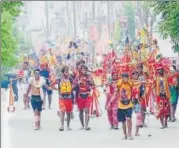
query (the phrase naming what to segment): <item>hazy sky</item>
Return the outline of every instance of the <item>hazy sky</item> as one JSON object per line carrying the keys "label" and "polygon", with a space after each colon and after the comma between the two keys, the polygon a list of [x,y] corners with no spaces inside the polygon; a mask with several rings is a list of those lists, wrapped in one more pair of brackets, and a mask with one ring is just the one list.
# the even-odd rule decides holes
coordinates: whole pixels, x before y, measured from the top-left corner
{"label": "hazy sky", "polygon": [[[31,10],[32,14],[30,24],[31,28],[42,28],[42,23],[44,24],[43,26],[45,27],[45,22],[46,24],[45,17],[45,12],[44,14],[45,10],[44,9],[45,5],[44,1],[35,1],[37,2],[32,2],[32,5]],[[158,36],[160,35],[158,34],[154,34],[154,38],[156,38],[158,40],[161,53],[165,56],[170,57],[174,57],[178,55],[176,54],[174,54],[171,48],[172,48],[169,39],[168,40],[164,40]],[[51,18],[50,16],[49,19]]]}
{"label": "hazy sky", "polygon": [[175,57],[178,55],[172,51],[172,46],[170,42],[170,39],[164,40],[161,38],[159,34],[154,34],[154,37],[158,40],[160,51],[164,56],[169,57]]}

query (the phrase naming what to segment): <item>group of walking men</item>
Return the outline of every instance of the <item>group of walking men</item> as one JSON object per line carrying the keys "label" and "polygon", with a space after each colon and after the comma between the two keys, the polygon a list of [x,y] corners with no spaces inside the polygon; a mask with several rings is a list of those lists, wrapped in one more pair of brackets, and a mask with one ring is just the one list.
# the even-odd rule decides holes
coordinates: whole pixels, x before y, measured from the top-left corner
{"label": "group of walking men", "polygon": [[[153,100],[156,104],[156,106],[151,107],[150,110],[151,113],[156,115],[159,120],[160,118],[161,125],[163,129],[168,127],[168,119],[175,123],[176,119],[175,114],[178,101],[178,90],[179,85],[178,78],[178,74],[175,69],[171,68],[171,75],[166,75],[163,68],[160,63],[156,68],[157,73],[155,79],[150,79],[149,75],[143,71],[143,64],[137,64],[136,68],[131,72],[133,73],[123,72],[121,76],[115,71],[111,71],[112,82],[105,84],[106,100],[105,109],[107,110],[107,114],[111,128],[117,130],[118,128],[118,122],[122,122],[122,126],[124,134],[124,139],[133,139],[132,132],[132,116],[133,110],[136,114],[136,127],[135,136],[139,136],[139,131],[140,127],[146,127],[145,118],[147,112],[147,108],[151,101],[151,93],[153,96]],[[59,110],[58,114],[60,118],[61,125],[59,130],[64,132],[65,112],[67,116],[67,129],[71,131],[70,122],[71,117],[73,110],[74,103],[78,108],[79,112],[79,116],[81,124],[81,129],[90,130],[89,124],[90,114],[90,108],[92,101],[91,96],[91,92],[95,85],[92,77],[89,73],[88,68],[85,64],[85,60],[80,60],[76,65],[76,70],[71,74],[68,66],[64,66],[61,70],[61,77],[52,82],[50,81],[49,76],[47,64],[42,70],[38,69],[34,69],[34,76],[29,79],[30,80],[25,79],[24,82],[27,86],[24,92],[24,102],[25,108],[29,108],[29,99],[31,96],[31,105],[34,111],[35,125],[35,130],[40,130],[40,122],[41,112],[44,107],[45,109],[44,103],[45,105],[44,98],[46,91],[48,95],[49,105],[49,109],[51,108],[52,96],[52,90],[58,90],[59,94]],[[22,80],[26,77],[28,76],[23,75]],[[154,107],[157,111],[154,113]],[[26,62],[23,64],[28,65]]]}

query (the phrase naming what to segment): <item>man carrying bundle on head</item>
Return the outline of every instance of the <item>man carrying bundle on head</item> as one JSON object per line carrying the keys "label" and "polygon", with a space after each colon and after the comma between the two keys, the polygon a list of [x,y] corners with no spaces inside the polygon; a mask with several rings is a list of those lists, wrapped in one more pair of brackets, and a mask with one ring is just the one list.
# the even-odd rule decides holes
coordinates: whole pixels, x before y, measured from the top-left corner
{"label": "man carrying bundle on head", "polygon": [[[91,95],[91,91],[93,86],[95,86],[94,82],[91,76],[87,74],[88,70],[87,66],[83,65],[80,68],[79,75],[77,77],[77,81],[76,79],[77,84],[76,91],[77,92],[76,97],[76,102],[79,110],[79,114],[81,125],[82,126],[81,129],[83,129],[90,130],[91,128],[89,127],[90,113],[90,107],[92,102]],[[85,113],[85,121],[84,118],[84,111]]]}

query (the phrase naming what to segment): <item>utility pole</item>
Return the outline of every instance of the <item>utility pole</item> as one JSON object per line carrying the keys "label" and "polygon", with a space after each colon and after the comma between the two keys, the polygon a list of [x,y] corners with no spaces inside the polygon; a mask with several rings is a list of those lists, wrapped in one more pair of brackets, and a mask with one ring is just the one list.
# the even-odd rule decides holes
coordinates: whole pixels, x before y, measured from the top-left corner
{"label": "utility pole", "polygon": [[92,5],[93,17],[93,21],[95,18],[95,1],[92,1]]}
{"label": "utility pole", "polygon": [[111,39],[111,34],[110,21],[110,1],[107,1],[107,6],[108,20],[108,31],[110,39]]}
{"label": "utility pole", "polygon": [[76,40],[76,5],[75,7],[76,2],[74,0],[73,3],[73,17],[74,31],[74,37]]}
{"label": "utility pole", "polygon": [[49,36],[49,20],[48,16],[49,18],[48,13],[48,1],[45,1],[45,8],[46,22],[46,40],[48,40]]}
{"label": "utility pole", "polygon": [[[74,31],[74,40],[76,40],[76,4],[75,6],[76,2],[74,0],[73,3],[73,17]],[[72,52],[74,52],[74,60],[76,64],[77,58],[77,54],[76,49]],[[73,48],[74,48],[74,47],[73,46]]]}
{"label": "utility pole", "polygon": [[[97,26],[95,23],[95,1],[92,1],[92,18],[93,16],[92,20],[93,18],[93,23],[95,26],[96,28]],[[95,62],[95,41],[93,41],[92,44],[92,60],[95,64],[94,60]],[[95,66],[94,64],[93,67]]]}
{"label": "utility pole", "polygon": [[66,7],[67,15],[68,21],[67,19],[68,31],[68,35],[71,35],[71,18],[70,13],[69,9],[70,11],[69,6],[69,1],[66,1]]}

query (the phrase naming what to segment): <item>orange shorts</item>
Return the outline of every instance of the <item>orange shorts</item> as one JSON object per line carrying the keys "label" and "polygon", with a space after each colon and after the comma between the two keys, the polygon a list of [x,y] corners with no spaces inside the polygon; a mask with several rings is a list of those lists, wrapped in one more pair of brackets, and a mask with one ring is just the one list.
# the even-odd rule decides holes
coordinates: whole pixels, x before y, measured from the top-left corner
{"label": "orange shorts", "polygon": [[72,99],[59,99],[59,110],[62,112],[69,112],[67,113],[72,112],[73,108],[72,101]]}
{"label": "orange shorts", "polygon": [[81,110],[85,108],[89,109],[91,107],[92,99],[91,101],[91,96],[90,96],[85,99],[78,97],[78,99],[76,101],[77,105],[80,111]]}

